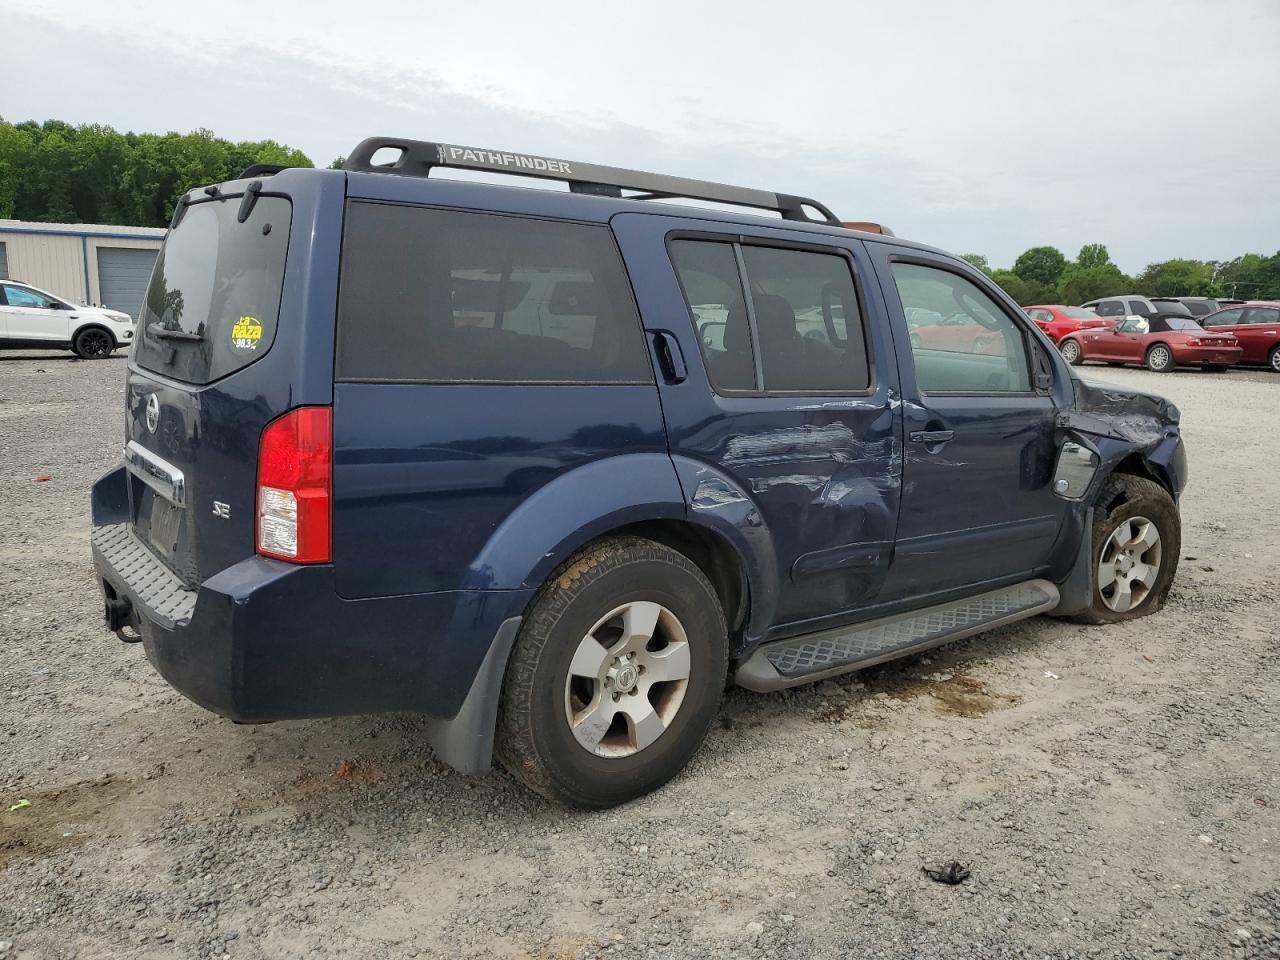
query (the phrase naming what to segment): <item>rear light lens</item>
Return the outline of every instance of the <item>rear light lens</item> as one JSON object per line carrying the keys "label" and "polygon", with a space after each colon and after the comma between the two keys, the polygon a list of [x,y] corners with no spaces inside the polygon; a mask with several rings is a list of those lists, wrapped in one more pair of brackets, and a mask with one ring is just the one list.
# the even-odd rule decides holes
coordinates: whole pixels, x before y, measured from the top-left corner
{"label": "rear light lens", "polygon": [[1197,346],[1201,345],[1203,341],[1199,338],[1195,337],[1189,337],[1186,342],[1188,345]]}
{"label": "rear light lens", "polygon": [[300,407],[267,424],[261,436],[258,464],[256,546],[258,554],[298,563],[325,563],[331,560],[332,447],[332,412],[330,407]]}

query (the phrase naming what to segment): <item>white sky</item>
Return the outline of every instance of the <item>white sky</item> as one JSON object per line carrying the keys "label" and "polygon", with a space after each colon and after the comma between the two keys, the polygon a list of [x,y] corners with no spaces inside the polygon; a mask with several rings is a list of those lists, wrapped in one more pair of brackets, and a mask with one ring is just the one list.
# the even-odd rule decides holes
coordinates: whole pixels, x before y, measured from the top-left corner
{"label": "white sky", "polygon": [[55,118],[142,131],[208,129],[231,139],[271,138],[302,149],[321,166],[374,133],[467,143],[723,181],[817,197],[846,219],[880,220],[902,235],[963,253],[980,252],[1002,267],[1028,247],[1048,242],[1073,257],[1083,243],[1103,242],[1126,271],[1177,255],[1213,259],[1280,249],[1280,0],[968,0],[846,0],[842,2],[588,2],[354,3],[344,0],[194,3],[177,0],[0,0],[6,42],[0,60],[0,115],[10,121]]}

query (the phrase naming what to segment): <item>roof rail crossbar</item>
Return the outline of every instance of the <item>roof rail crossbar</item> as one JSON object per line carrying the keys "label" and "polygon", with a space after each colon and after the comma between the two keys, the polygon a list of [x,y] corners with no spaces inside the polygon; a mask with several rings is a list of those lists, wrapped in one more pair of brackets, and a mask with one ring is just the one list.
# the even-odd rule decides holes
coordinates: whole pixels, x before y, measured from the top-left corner
{"label": "roof rail crossbar", "polygon": [[[450,144],[374,136],[359,143],[343,166],[347,172],[387,173],[405,176],[427,177],[437,167],[466,169],[556,180],[568,183],[571,192],[621,197],[623,190],[639,191],[640,195],[628,199],[691,199],[777,211],[784,219],[840,225],[840,221],[824,204],[808,198],[711,182],[526,154]],[[398,156],[389,163],[373,163],[374,156],[381,150],[398,150]],[[805,208],[820,214],[820,218],[811,217]]]}

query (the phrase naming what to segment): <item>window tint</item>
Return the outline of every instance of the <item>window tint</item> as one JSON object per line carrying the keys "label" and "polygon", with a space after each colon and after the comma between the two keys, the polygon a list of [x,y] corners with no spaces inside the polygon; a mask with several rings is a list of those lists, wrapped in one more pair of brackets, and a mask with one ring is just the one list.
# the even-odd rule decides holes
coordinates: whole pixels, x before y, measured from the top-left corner
{"label": "window tint", "polygon": [[636,307],[611,234],[605,227],[504,216],[358,202],[348,205],[339,303],[338,376],[348,379],[454,382],[596,382],[633,383],[653,380]]}
{"label": "window tint", "polygon": [[766,392],[808,391],[830,393],[864,390],[870,385],[866,346],[855,287],[848,262],[839,255],[747,245],[742,248],[754,313]]}
{"label": "window tint", "polygon": [[205,384],[241,369],[268,352],[273,342],[280,310],[292,207],[289,199],[262,194],[243,223],[239,220],[240,196],[198,202],[187,206],[177,226],[168,233],[154,268],[142,306],[134,355],[140,366],[189,383]]}
{"label": "window tint", "polygon": [[1280,308],[1250,308],[1247,312],[1245,322],[1251,324],[1275,324],[1280,323]]}
{"label": "window tint", "polygon": [[1028,392],[1030,388],[1029,363],[1022,331],[992,299],[970,280],[940,269],[908,263],[894,263],[893,274],[904,309],[910,316],[914,311],[926,311],[940,319],[911,327],[910,339],[919,387],[926,392],[968,392],[985,393]]}
{"label": "window tint", "polygon": [[1204,316],[1216,309],[1216,304],[1210,301],[1191,301],[1182,305],[1194,316]]}
{"label": "window tint", "polygon": [[709,378],[717,392],[738,391],[753,391],[757,389],[754,358],[743,293],[733,244],[690,240],[674,240],[668,245],[696,331]]}
{"label": "window tint", "polygon": [[1146,302],[1139,300],[1128,300],[1128,309],[1131,314],[1142,316],[1150,316],[1153,312],[1150,306]]}
{"label": "window tint", "polygon": [[1207,317],[1204,322],[1205,326],[1230,325],[1234,325],[1243,322],[1242,317],[1245,311],[1240,308],[1235,308],[1222,311]]}
{"label": "window tint", "polygon": [[1052,314],[1049,311],[1040,309],[1032,309],[1027,311],[1028,315],[1034,319],[1045,322],[1051,322],[1053,318]]}
{"label": "window tint", "polygon": [[1099,316],[1120,316],[1124,315],[1124,309],[1121,301],[1111,300],[1105,300],[1099,302],[1095,310]]}
{"label": "window tint", "polygon": [[7,286],[5,289],[8,305],[12,307],[27,308],[48,308],[52,305],[50,299],[29,289],[15,286]]}

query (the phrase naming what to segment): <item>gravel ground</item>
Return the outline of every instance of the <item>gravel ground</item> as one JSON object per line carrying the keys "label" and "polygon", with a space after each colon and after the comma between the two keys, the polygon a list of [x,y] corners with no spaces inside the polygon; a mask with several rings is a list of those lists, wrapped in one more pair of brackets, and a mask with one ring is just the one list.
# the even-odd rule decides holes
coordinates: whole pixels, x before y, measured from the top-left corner
{"label": "gravel ground", "polygon": [[[20,958],[605,957],[1280,957],[1280,649],[1276,626],[1280,517],[1274,505],[1280,466],[1279,378],[1263,372],[1155,374],[1088,367],[1092,375],[1165,393],[1182,408],[1193,474],[1184,502],[1184,560],[1166,610],[1136,623],[1090,628],[1038,618],[835,682],[769,697],[731,691],[718,728],[688,771],[665,790],[619,810],[585,814],[546,807],[500,774],[473,781],[446,770],[423,744],[418,719],[399,715],[241,727],[210,715],[167,688],[134,647],[105,633],[87,551],[87,494],[93,479],[115,463],[121,442],[124,359],[83,363],[59,354],[0,354],[0,641],[11,653],[0,665],[0,959]],[[971,866],[972,877],[956,887],[928,881],[920,867],[954,859]]]}

